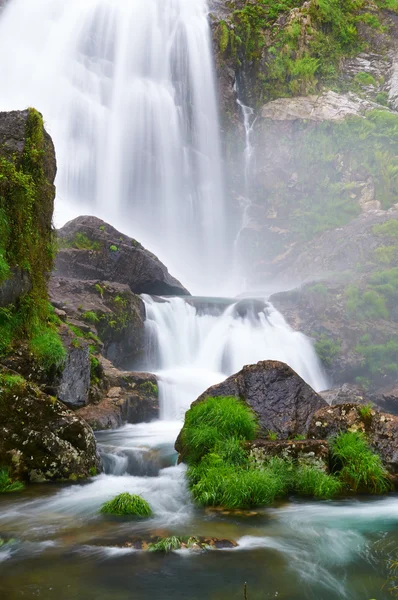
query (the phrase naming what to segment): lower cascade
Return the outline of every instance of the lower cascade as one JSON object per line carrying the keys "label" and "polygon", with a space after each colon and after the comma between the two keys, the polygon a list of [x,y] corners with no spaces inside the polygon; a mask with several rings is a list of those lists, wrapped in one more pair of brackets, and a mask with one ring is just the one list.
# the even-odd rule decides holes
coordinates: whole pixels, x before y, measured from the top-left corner
{"label": "lower cascade", "polygon": [[161,418],[167,420],[182,419],[191,402],[208,387],[223,380],[228,376],[240,370],[244,365],[270,359],[287,363],[308,383],[317,391],[327,388],[327,382],[311,343],[304,335],[291,329],[282,316],[272,305],[261,300],[246,299],[238,300],[193,298],[188,300],[180,298],[154,299],[144,295],[147,316],[146,327],[150,345],[150,351],[146,368],[150,370],[156,369],[159,377],[159,387],[161,410]]}

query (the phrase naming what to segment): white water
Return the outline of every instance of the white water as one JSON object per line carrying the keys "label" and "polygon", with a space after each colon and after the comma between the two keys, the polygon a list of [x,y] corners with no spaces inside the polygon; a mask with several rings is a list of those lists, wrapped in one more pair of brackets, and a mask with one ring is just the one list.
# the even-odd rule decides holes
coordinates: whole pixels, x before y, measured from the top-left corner
{"label": "white water", "polygon": [[0,98],[0,110],[22,109],[33,105],[43,113],[47,129],[55,141],[58,163],[56,221],[58,225],[80,214],[95,214],[134,236],[162,259],[174,274],[192,289],[213,290],[223,271],[226,247],[224,198],[216,96],[206,0],[11,0],[0,16],[0,78],[3,83]]}
{"label": "white water", "polygon": [[215,315],[211,307],[200,309],[180,298],[172,298],[159,303],[148,296],[144,296],[147,315],[146,325],[148,334],[155,342],[161,406],[161,419],[182,419],[191,402],[207,388],[239,370],[245,365],[268,359],[279,360],[288,364],[317,391],[327,388],[327,383],[311,343],[304,335],[291,329],[282,316],[271,304],[249,300],[242,300],[218,309]]}

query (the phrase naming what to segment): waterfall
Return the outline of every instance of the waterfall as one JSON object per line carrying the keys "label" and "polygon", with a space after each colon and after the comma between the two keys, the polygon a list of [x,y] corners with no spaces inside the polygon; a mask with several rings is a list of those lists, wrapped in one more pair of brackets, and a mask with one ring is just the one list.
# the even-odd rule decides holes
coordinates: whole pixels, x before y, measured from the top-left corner
{"label": "waterfall", "polygon": [[158,371],[161,409],[161,418],[166,420],[181,419],[192,401],[211,385],[221,382],[228,376],[238,371],[245,365],[268,359],[278,360],[288,364],[317,391],[327,388],[327,383],[311,343],[306,336],[291,329],[282,316],[271,304],[256,300],[227,301],[215,308],[211,301],[195,306],[195,299],[189,302],[179,298],[156,300],[144,295],[147,314],[146,324],[148,336],[154,341],[155,351],[148,365]]}
{"label": "waterfall", "polygon": [[220,273],[225,272],[225,256],[228,250],[225,229],[226,218],[213,61],[206,0],[34,0],[11,0],[0,15],[0,78],[4,82],[0,99],[0,110],[22,109],[33,105],[43,113],[47,128],[56,143],[58,164],[56,215],[57,225],[84,212],[100,216],[135,237],[157,254],[188,287],[210,290],[220,283]]}

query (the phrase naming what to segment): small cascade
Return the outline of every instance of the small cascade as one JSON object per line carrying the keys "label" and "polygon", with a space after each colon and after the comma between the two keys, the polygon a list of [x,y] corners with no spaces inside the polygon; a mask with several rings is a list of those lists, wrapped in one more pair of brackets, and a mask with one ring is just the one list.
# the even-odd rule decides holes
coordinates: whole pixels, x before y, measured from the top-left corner
{"label": "small cascade", "polygon": [[146,329],[155,347],[148,368],[158,372],[161,409],[161,418],[168,420],[182,419],[191,402],[209,386],[220,382],[246,365],[269,359],[277,360],[287,363],[316,390],[326,389],[327,384],[318,359],[310,341],[306,336],[291,329],[282,316],[272,305],[262,300],[245,299],[237,301],[231,299],[219,315],[209,300],[209,311],[205,311],[203,300],[199,301],[200,309],[196,308],[194,298],[187,301],[181,298],[155,299],[143,295],[147,313]]}

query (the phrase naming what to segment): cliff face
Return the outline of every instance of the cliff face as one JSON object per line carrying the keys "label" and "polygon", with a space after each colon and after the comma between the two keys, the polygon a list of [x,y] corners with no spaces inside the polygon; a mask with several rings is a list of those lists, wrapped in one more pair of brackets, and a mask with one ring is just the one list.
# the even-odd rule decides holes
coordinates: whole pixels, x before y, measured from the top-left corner
{"label": "cliff face", "polygon": [[[322,282],[319,293],[305,290],[274,299],[292,325],[313,335],[329,373],[336,382],[359,380],[375,389],[392,384],[398,373],[398,344],[396,315],[398,254],[398,137],[398,3],[394,0],[339,2],[332,0],[287,0],[281,3],[234,0],[211,2],[212,23],[221,101],[223,130],[231,212],[246,212],[237,243],[243,270],[251,289],[287,289],[310,281]],[[242,115],[236,101],[234,85],[242,102],[252,107],[250,140],[253,150],[246,180],[243,174],[245,136]]]}

